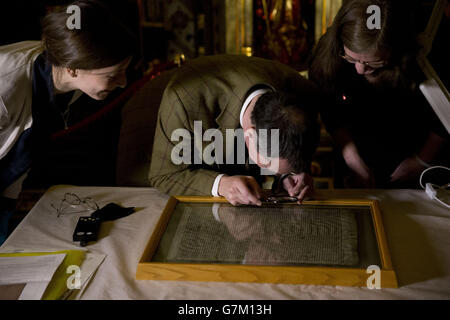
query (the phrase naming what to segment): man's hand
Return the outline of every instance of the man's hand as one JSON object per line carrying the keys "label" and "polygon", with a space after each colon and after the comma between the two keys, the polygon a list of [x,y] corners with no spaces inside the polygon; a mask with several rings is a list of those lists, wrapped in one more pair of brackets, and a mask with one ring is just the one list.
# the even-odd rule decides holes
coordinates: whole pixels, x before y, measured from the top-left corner
{"label": "man's hand", "polygon": [[254,205],[261,206],[262,204],[261,199],[264,195],[263,191],[257,182],[254,177],[248,176],[223,176],[220,180],[218,190],[218,194],[224,197],[233,205],[238,205],[242,204],[247,205]]}
{"label": "man's hand", "polygon": [[299,203],[301,204],[305,197],[313,195],[314,193],[313,179],[309,174],[305,173],[290,175],[283,179],[282,183],[285,190],[288,192],[289,196],[297,198]]}

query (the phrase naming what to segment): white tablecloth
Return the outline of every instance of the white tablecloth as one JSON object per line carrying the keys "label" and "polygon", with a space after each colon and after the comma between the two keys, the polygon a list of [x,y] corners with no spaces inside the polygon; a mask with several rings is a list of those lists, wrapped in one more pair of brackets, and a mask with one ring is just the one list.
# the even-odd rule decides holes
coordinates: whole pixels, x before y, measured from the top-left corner
{"label": "white tablecloth", "polygon": [[100,206],[113,202],[138,208],[136,213],[115,221],[102,223],[99,240],[87,247],[91,252],[106,254],[106,258],[87,287],[76,295],[80,299],[258,299],[450,299],[450,210],[428,199],[423,191],[415,190],[335,190],[328,195],[333,198],[363,198],[376,199],[380,201],[384,225],[393,263],[396,270],[400,288],[396,289],[374,289],[332,286],[291,285],[269,284],[168,281],[135,280],[137,264],[166,203],[168,196],[149,188],[126,188],[55,186],[48,190],[0,249],[0,252],[35,251],[44,251],[80,248],[71,238],[80,214],[68,215],[57,218],[55,210],[50,204],[58,205],[66,192],[73,192],[82,197],[93,197]]}

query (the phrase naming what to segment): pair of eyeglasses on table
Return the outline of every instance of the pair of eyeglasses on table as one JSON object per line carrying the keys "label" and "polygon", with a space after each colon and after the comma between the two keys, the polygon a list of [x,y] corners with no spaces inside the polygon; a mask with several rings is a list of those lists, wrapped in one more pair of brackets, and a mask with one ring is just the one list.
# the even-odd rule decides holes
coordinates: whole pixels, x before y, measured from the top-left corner
{"label": "pair of eyeglasses on table", "polygon": [[80,213],[88,211],[93,212],[99,210],[99,206],[92,198],[88,197],[80,197],[74,193],[65,193],[63,198],[58,205],[50,204],[56,211],[58,217],[70,213]]}
{"label": "pair of eyeglasses on table", "polygon": [[100,224],[104,221],[111,221],[133,214],[135,207],[129,207],[125,208],[115,203],[110,203],[100,208],[96,202],[92,198],[88,197],[81,198],[74,193],[66,193],[59,203],[59,205],[50,204],[56,211],[58,217],[67,214],[85,213],[86,211],[91,212],[90,216],[85,216],[79,217],[72,238],[75,243],[79,241],[81,246],[86,246],[89,242],[93,242],[97,240]]}
{"label": "pair of eyeglasses on table", "polygon": [[60,203],[56,205],[52,203],[51,205],[55,210],[57,214],[57,218],[67,214],[73,214],[84,213],[86,212],[91,213],[90,217],[95,218],[99,218],[103,221],[109,221],[114,220],[125,217],[135,212],[135,207],[122,207],[121,205],[112,202],[105,205],[101,207],[90,197],[80,197],[74,193],[65,193],[63,198],[58,202]]}

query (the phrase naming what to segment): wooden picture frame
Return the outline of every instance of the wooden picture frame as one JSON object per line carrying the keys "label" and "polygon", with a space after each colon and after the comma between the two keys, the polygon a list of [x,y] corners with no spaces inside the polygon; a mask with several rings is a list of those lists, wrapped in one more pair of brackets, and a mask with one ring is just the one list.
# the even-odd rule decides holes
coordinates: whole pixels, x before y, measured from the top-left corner
{"label": "wooden picture frame", "polygon": [[[365,268],[292,265],[265,265],[206,263],[177,263],[152,261],[167,227],[172,214],[179,203],[228,203],[224,198],[180,196],[170,198],[153,232],[138,264],[136,275],[136,279],[145,280],[209,281],[296,284],[329,285],[367,287],[370,276],[371,283],[376,284],[372,279],[377,271],[380,288],[398,288],[397,278],[393,267],[385,234],[379,204],[376,200],[330,200],[304,201],[304,206],[327,206],[364,207],[370,210],[379,257],[380,266],[370,269]],[[294,203],[284,205],[298,205]]]}

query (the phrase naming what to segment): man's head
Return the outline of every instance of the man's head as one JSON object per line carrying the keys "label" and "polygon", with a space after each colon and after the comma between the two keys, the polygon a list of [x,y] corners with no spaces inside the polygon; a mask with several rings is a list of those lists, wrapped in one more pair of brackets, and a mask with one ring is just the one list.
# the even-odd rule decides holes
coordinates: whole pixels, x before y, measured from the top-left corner
{"label": "man's head", "polygon": [[[298,97],[281,92],[267,92],[258,98],[251,113],[251,122],[258,136],[256,144],[248,144],[250,155],[256,151],[261,158],[267,158],[272,162],[273,160],[278,161],[277,166],[277,173],[281,174],[293,172],[297,173],[304,172],[309,172],[311,159],[319,141],[320,129],[318,122],[316,110],[312,107],[310,101],[301,101]],[[265,167],[272,168],[271,164],[261,162],[252,158],[260,167]],[[274,154],[275,142],[278,142],[278,160],[270,156]],[[276,131],[273,130],[278,128],[278,139],[272,140],[272,136]],[[266,129],[261,132],[267,132],[266,136],[260,135],[261,129]]]}

